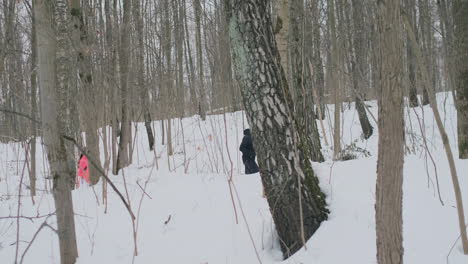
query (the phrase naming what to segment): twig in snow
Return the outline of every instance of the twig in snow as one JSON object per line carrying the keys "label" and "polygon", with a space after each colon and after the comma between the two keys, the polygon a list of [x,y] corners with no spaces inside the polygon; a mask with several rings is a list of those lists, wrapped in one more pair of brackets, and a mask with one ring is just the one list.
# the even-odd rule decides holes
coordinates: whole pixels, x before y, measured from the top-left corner
{"label": "twig in snow", "polygon": [[29,144],[26,144],[25,155],[25,163],[24,163],[20,180],[18,195],[19,193],[17,209],[17,214],[16,223],[17,221],[16,240],[15,259],[15,263],[17,263],[18,259],[19,245],[19,241],[20,217],[21,200],[22,182],[23,182],[25,169],[28,162]]}
{"label": "twig in snow", "polygon": [[223,115],[224,119],[225,131],[225,138],[226,148],[231,167],[229,179],[228,177],[228,184],[230,192],[231,200],[233,205],[233,209],[235,214],[236,224],[238,224],[238,219],[237,212],[233,195],[231,184],[233,185],[233,180],[232,182],[233,176],[233,163],[230,155],[227,136],[227,123],[225,113]]}
{"label": "twig in snow", "polygon": [[166,225],[170,222],[171,218],[171,215],[169,215],[168,218],[164,223],[164,225]]}
{"label": "twig in snow", "polygon": [[138,186],[139,186],[143,193],[144,194],[149,198],[152,199],[152,198],[145,190],[140,184],[137,179],[137,182],[136,182]]}

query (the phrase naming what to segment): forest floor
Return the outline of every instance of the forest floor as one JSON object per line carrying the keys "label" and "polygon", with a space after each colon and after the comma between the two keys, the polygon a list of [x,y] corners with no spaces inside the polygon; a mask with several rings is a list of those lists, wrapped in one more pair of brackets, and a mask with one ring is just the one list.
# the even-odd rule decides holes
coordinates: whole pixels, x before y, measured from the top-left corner
{"label": "forest floor", "polygon": [[[116,193],[109,187],[107,205],[102,202],[102,181],[93,187],[83,186],[73,192],[76,228],[79,257],[77,263],[115,263],[222,264],[286,263],[291,264],[309,263],[330,264],[353,263],[359,264],[376,263],[375,228],[374,210],[378,131],[376,123],[369,117],[374,128],[374,135],[368,140],[362,140],[358,116],[352,104],[344,103],[342,119],[342,143],[357,159],[335,162],[331,160],[332,148],[325,145],[321,129],[323,151],[327,161],[312,164],[318,175],[331,212],[329,218],[307,243],[307,249],[302,249],[286,261],[282,261],[277,237],[266,200],[263,196],[259,174],[245,175],[238,148],[247,124],[242,112],[208,116],[204,122],[198,116],[173,121],[173,133],[174,155],[168,158],[166,145],[161,144],[160,122],[154,122],[157,144],[154,153],[148,150],[144,126],[140,123],[133,127],[136,137],[132,165],[120,172],[118,176],[109,176],[131,204],[132,210],[137,217],[134,226],[126,209]],[[403,230],[405,263],[414,264],[468,263],[468,256],[462,255],[454,193],[445,152],[430,107],[405,109],[406,129],[406,154],[404,168]],[[56,227],[55,216],[41,217],[55,212],[49,181],[43,180],[48,170],[40,142],[38,145],[38,192],[33,201],[29,195],[29,182],[23,145],[12,144],[0,144],[0,263],[12,263],[23,258],[23,263],[59,263],[58,236],[49,228],[42,228],[28,250],[24,253],[37,230],[45,222]],[[459,156],[456,146],[456,114],[451,94],[439,93],[438,98],[441,112],[455,156]],[[464,197],[465,210],[468,210],[468,160],[457,160],[456,164]],[[329,144],[332,139],[330,130],[334,107],[329,105],[324,125]],[[365,102],[373,114],[377,118],[376,101]],[[429,153],[425,149],[419,124],[424,127]],[[135,226],[138,256],[133,257],[135,248],[133,227]],[[19,203],[19,216],[30,217],[17,219]],[[104,157],[101,141],[101,156]],[[232,185],[228,180],[232,175]]]}

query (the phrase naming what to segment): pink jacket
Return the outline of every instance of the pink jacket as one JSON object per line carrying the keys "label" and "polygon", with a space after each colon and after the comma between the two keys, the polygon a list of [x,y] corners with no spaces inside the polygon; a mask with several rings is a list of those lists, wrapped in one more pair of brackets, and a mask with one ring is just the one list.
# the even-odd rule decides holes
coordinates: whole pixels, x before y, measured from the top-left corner
{"label": "pink jacket", "polygon": [[80,184],[80,178],[84,179],[89,185],[90,182],[89,175],[88,158],[84,155],[83,155],[78,164],[77,186],[81,185]]}

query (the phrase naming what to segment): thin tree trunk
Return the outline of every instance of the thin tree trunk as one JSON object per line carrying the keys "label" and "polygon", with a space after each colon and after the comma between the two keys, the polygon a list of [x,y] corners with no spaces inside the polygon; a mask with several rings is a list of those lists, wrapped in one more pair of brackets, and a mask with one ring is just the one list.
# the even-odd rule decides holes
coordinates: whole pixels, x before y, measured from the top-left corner
{"label": "thin tree trunk", "polygon": [[173,13],[174,11],[175,27],[175,37],[176,52],[177,70],[176,93],[176,109],[177,115],[180,119],[184,116],[185,102],[184,82],[183,59],[184,35],[183,10],[186,7],[182,6],[181,0],[176,1],[178,2],[174,2]]}
{"label": "thin tree trunk", "polygon": [[130,109],[128,99],[128,90],[127,92],[129,73],[129,60],[128,56],[130,48],[130,40],[129,36],[130,28],[131,1],[123,1],[123,22],[121,32],[121,44],[119,55],[120,77],[121,95],[120,93],[121,111],[121,121],[120,138],[118,150],[117,165],[116,170],[113,174],[117,174],[120,169],[128,165],[129,159],[129,144],[131,144],[130,131]]}
{"label": "thin tree trunk", "polygon": [[143,25],[143,17],[140,10],[140,1],[134,1],[134,14],[136,21],[136,27],[138,43],[137,56],[138,71],[137,72],[137,80],[140,94],[140,98],[144,114],[144,118],[145,126],[148,138],[149,149],[152,151],[154,147],[154,137],[153,132],[151,126],[151,119],[149,103],[149,94],[148,89],[145,82],[144,52]]}
{"label": "thin tree trunk", "polygon": [[205,86],[204,79],[203,56],[202,50],[201,27],[201,19],[202,13],[200,0],[193,0],[193,5],[195,18],[196,30],[195,34],[196,40],[197,66],[198,64],[198,85],[199,93],[198,106],[197,104],[199,114],[204,121],[206,117],[206,112],[207,102],[205,92],[206,91]]}
{"label": "thin tree trunk", "polygon": [[364,137],[367,140],[373,133],[373,128],[369,121],[364,105],[364,103],[361,98],[364,98],[362,91],[366,89],[364,87],[365,85],[364,78],[366,59],[365,49],[364,42],[364,15],[363,10],[364,8],[361,0],[352,0],[353,8],[353,20],[355,32],[354,33],[354,48],[355,50],[354,59],[352,63],[353,81],[353,85],[355,96],[356,109],[358,113],[359,118]]}
{"label": "thin tree trunk", "polygon": [[190,37],[188,29],[186,9],[185,8],[186,4],[185,0],[182,0],[184,8],[183,11],[184,20],[185,38],[186,61],[186,66],[189,77],[189,88],[191,105],[190,106],[190,114],[192,114],[196,112],[197,106],[197,97],[195,89],[196,80],[195,75],[195,71],[192,57],[190,41]]}
{"label": "thin tree trunk", "polygon": [[329,84],[329,88],[332,89],[334,106],[334,126],[333,141],[334,159],[340,159],[341,151],[340,120],[341,102],[339,97],[340,83],[339,79],[339,74],[338,70],[340,66],[338,59],[338,55],[339,49],[337,39],[336,31],[335,10],[335,0],[330,0],[328,4],[328,22],[330,30],[330,36],[331,48],[330,55],[331,62],[328,62],[329,68],[328,67]]}
{"label": "thin tree trunk", "polygon": [[[31,74],[30,78],[31,86],[31,117],[36,118],[38,109],[37,108],[37,52],[36,22],[35,17],[35,12],[33,12],[32,15],[31,45]],[[36,145],[37,125],[34,121],[30,123],[32,127],[31,150],[31,164],[29,174],[30,184],[31,196],[36,196]],[[35,8],[35,2],[31,3],[33,11]]]}
{"label": "thin tree trunk", "polygon": [[165,40],[163,46],[163,50],[166,60],[165,85],[166,86],[162,88],[165,90],[165,98],[167,102],[166,108],[167,128],[166,134],[167,140],[167,152],[169,156],[173,154],[171,125],[171,121],[173,114],[174,105],[173,94],[173,81],[171,55],[172,54],[171,29],[171,22],[169,14],[170,8],[169,4],[169,0],[164,0],[164,24],[165,30],[164,34],[165,36]]}
{"label": "thin tree trunk", "polygon": [[320,14],[318,5],[319,0],[312,0],[311,3],[313,26],[312,24],[313,30],[314,47],[313,56],[314,65],[315,81],[315,86],[317,87],[318,95],[316,101],[318,102],[315,106],[321,110],[316,112],[318,112],[317,118],[324,121],[325,117],[324,96],[325,82],[322,57],[321,52],[321,44],[320,21]]}

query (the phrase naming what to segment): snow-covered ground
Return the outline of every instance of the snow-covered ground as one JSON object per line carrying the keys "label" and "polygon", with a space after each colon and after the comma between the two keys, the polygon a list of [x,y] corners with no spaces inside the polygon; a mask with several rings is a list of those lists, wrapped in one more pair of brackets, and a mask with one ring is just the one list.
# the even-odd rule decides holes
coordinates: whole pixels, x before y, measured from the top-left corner
{"label": "snow-covered ground", "polygon": [[[352,105],[344,104],[343,123],[343,142],[344,146],[353,144],[363,150],[353,151],[359,159],[336,162],[331,161],[331,147],[323,145],[326,162],[313,164],[325,192],[331,213],[329,218],[307,243],[307,250],[303,249],[287,260],[283,261],[268,206],[262,192],[261,182],[258,174],[244,175],[238,148],[246,122],[242,112],[209,116],[205,122],[196,117],[182,119],[183,133],[180,120],[173,120],[173,130],[175,154],[168,159],[165,145],[161,145],[160,122],[155,122],[157,144],[155,152],[148,151],[144,126],[138,123],[133,164],[117,176],[109,175],[126,197],[124,176],[133,211],[137,217],[135,224],[138,256],[133,259],[134,247],[132,220],[118,197],[109,187],[107,208],[103,203],[101,182],[93,188],[84,186],[73,192],[77,239],[79,255],[78,263],[136,263],[201,264],[286,263],[290,264],[303,263],[337,264],[346,263],[376,263],[374,207],[378,131],[375,122],[371,119],[376,133],[368,140],[362,140],[358,117]],[[454,194],[447,161],[430,107],[405,110],[407,133],[407,153],[404,170],[404,262],[412,264],[468,263],[468,257],[462,255],[459,234]],[[18,144],[0,144],[0,263],[13,263],[16,255],[19,262],[35,233],[44,221],[55,227],[55,217],[40,217],[54,212],[54,203],[50,192],[50,184],[42,180],[47,173],[40,143],[38,143],[38,193],[33,203],[27,188],[29,183],[26,166],[21,193],[19,187],[25,159],[24,149]],[[58,238],[50,228],[45,227],[39,233],[24,256],[23,263],[59,263]],[[456,157],[456,114],[451,95],[440,93],[438,99],[453,150]],[[456,159],[456,163],[466,208],[468,203],[468,161]],[[443,206],[439,199],[434,167],[425,150],[418,121],[418,115],[427,135],[429,151],[435,161]],[[20,200],[20,215],[39,218],[19,218],[19,246],[16,252],[18,222],[13,218],[17,215],[19,196]],[[376,102],[367,102],[373,114],[377,119]],[[330,141],[330,119],[325,119],[326,135]],[[333,106],[328,106],[329,116],[333,118]],[[232,166],[233,185],[228,185]]]}

